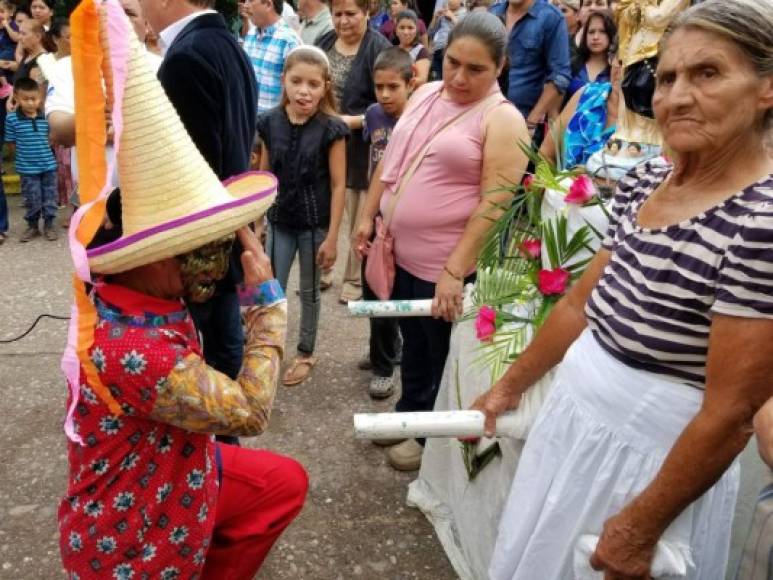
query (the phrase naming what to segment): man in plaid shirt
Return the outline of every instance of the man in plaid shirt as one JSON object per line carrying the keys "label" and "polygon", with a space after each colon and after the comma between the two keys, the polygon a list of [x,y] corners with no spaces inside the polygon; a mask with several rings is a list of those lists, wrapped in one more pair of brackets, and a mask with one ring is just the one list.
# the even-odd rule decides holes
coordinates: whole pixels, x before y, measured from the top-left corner
{"label": "man in plaid shirt", "polygon": [[283,0],[247,0],[246,4],[250,19],[254,27],[246,36],[243,46],[251,61],[257,81],[258,96],[257,111],[261,113],[279,105],[281,94],[281,77],[285,60],[290,51],[302,43],[299,37],[281,17],[283,6]]}

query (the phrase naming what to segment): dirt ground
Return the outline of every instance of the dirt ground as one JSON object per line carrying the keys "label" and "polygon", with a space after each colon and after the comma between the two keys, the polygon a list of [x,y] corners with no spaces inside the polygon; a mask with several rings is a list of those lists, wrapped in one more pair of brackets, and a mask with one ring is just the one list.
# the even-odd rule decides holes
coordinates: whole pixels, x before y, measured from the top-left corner
{"label": "dirt ground", "polygon": [[[279,389],[270,429],[261,437],[244,440],[246,446],[267,448],[297,458],[309,472],[311,485],[306,507],[274,548],[257,578],[269,580],[293,579],[330,580],[360,578],[442,580],[456,577],[428,522],[419,512],[404,505],[407,485],[416,474],[399,474],[386,465],[383,449],[352,438],[352,413],[366,411],[389,410],[394,401],[375,403],[366,394],[368,374],[355,368],[366,348],[367,322],[348,318],[334,288],[325,293],[318,350],[320,361],[311,380],[299,387]],[[58,368],[66,337],[67,322],[44,319],[26,339],[0,348],[0,580],[47,580],[61,577],[55,507],[66,486],[65,440],[61,427],[67,390]],[[22,219],[19,197],[10,197],[11,233],[0,252],[4,272],[0,280],[0,340],[23,333],[40,313],[68,315],[70,302],[70,261],[64,233],[56,243],[39,238],[27,244],[18,243]],[[297,333],[297,300],[291,280],[289,354],[294,352]]]}

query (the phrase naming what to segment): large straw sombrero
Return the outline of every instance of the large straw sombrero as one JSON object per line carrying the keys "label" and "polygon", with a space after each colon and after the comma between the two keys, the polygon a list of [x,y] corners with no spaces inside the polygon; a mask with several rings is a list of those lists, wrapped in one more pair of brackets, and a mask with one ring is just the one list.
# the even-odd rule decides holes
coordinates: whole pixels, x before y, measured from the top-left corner
{"label": "large straw sombrero", "polygon": [[135,35],[131,34],[126,80],[123,98],[123,130],[120,137],[117,160],[121,191],[122,235],[119,239],[87,251],[90,269],[95,273],[113,274],[185,253],[229,234],[261,217],[273,203],[276,194],[277,180],[272,174],[261,172],[250,172],[221,183],[195,146],[147,62],[146,57]]}

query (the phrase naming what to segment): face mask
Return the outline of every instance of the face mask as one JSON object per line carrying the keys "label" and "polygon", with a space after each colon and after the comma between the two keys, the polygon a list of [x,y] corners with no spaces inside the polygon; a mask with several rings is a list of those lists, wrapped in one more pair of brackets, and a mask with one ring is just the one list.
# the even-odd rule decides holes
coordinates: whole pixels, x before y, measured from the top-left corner
{"label": "face mask", "polygon": [[206,302],[214,295],[217,281],[221,279],[226,275],[229,265],[229,260],[235,236],[235,234],[205,245],[192,251],[177,257],[180,264],[180,271],[186,299],[191,302],[196,303]]}

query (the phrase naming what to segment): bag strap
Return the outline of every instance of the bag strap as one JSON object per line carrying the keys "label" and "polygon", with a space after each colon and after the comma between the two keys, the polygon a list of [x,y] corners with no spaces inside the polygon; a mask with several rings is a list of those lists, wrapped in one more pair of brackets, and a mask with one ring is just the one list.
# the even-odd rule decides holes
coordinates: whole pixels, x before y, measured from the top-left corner
{"label": "bag strap", "polygon": [[428,152],[431,146],[437,138],[449,129],[458,124],[468,117],[502,97],[501,92],[497,92],[484,99],[475,106],[460,113],[453,117],[434,134],[416,156],[400,181],[397,189],[385,211],[383,217],[383,224],[387,229],[393,217],[397,205],[405,190],[408,183],[411,179]]}

